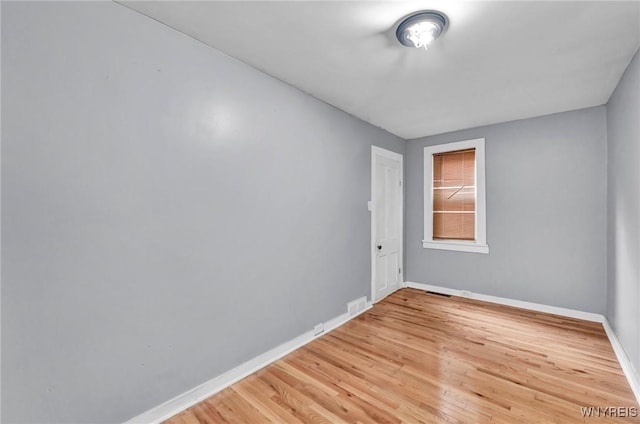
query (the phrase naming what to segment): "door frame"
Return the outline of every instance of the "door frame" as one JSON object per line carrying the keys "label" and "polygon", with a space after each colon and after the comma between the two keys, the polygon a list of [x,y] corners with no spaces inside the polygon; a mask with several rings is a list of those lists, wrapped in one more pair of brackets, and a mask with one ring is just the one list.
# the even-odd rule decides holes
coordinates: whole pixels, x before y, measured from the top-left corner
{"label": "door frame", "polygon": [[375,221],[377,217],[375,200],[376,186],[376,179],[377,157],[383,157],[400,162],[400,183],[401,187],[399,199],[399,217],[400,221],[399,248],[399,256],[400,272],[398,288],[404,287],[404,258],[403,254],[404,234],[404,176],[403,155],[372,145],[371,150],[371,198],[370,202],[371,220],[371,243],[370,247],[371,253],[371,301],[374,303],[382,299],[375,299],[376,289],[375,285],[376,277],[375,261],[376,255],[376,228]]}

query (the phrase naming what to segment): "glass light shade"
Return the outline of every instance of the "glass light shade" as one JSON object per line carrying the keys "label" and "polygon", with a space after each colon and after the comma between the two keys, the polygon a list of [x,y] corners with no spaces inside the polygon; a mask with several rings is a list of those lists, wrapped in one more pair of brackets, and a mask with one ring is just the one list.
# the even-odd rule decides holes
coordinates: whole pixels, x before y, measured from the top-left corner
{"label": "glass light shade", "polygon": [[399,25],[396,31],[396,36],[399,42],[406,47],[425,48],[441,35],[447,27],[448,23],[446,16],[439,12],[433,11],[421,11],[413,14],[405,18]]}

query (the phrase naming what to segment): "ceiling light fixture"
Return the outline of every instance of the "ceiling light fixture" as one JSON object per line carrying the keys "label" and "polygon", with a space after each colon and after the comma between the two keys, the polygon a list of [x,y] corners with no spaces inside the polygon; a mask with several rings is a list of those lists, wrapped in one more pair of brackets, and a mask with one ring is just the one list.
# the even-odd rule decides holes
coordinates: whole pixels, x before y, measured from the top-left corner
{"label": "ceiling light fixture", "polygon": [[405,18],[399,25],[396,31],[396,36],[399,42],[406,47],[425,48],[442,34],[448,25],[448,20],[444,14],[436,11],[421,11],[413,14]]}

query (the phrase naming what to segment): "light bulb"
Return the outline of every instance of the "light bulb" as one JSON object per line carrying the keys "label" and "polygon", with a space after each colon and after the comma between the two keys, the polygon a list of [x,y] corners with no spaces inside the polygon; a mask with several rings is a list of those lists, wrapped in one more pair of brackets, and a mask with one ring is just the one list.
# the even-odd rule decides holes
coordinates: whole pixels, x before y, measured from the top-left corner
{"label": "light bulb", "polygon": [[427,45],[434,41],[434,34],[437,30],[437,28],[433,23],[429,22],[417,22],[406,29],[407,33],[408,31],[407,37],[414,45],[417,48],[423,47],[427,50]]}

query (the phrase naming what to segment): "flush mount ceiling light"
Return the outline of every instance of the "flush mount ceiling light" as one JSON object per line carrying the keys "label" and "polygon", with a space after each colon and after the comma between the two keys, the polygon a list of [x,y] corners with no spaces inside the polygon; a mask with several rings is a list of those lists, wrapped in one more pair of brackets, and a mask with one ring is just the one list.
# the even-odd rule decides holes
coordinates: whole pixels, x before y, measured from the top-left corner
{"label": "flush mount ceiling light", "polygon": [[401,44],[407,47],[413,47],[417,48],[424,47],[426,51],[428,45],[438,38],[447,27],[448,21],[445,15],[436,11],[421,11],[413,14],[405,18],[399,25],[396,31],[396,37]]}

